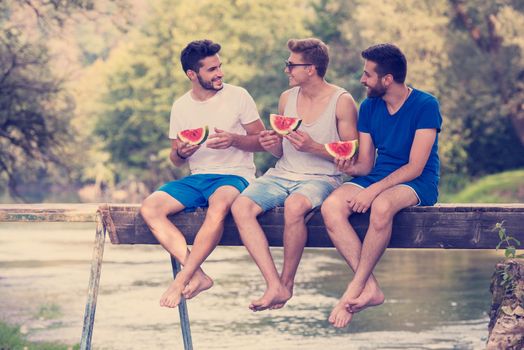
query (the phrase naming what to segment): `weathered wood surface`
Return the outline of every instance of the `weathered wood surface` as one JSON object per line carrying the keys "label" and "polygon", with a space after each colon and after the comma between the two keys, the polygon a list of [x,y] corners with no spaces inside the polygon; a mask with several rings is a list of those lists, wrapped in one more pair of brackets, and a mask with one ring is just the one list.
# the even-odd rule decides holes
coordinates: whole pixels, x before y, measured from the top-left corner
{"label": "weathered wood surface", "polygon": [[[496,223],[503,222],[509,234],[524,242],[524,204],[444,204],[431,207],[417,207],[405,209],[395,216],[392,239],[389,246],[395,248],[436,248],[459,249],[493,249],[499,241],[498,234],[492,229]],[[139,214],[139,205],[101,205],[100,212],[113,244],[158,244]],[[260,216],[259,220],[271,246],[282,246],[283,208],[277,208]],[[171,221],[183,232],[191,245],[205,215],[205,210],[200,209],[192,213],[179,213],[170,217]],[[308,220],[308,247],[333,247],[332,243],[327,234],[320,212],[315,211]],[[220,245],[242,245],[232,217],[228,216],[225,222],[225,229]],[[359,214],[351,216],[350,221],[362,239],[369,223],[369,214]]]}
{"label": "weathered wood surface", "polygon": [[95,203],[93,204],[77,204],[65,203],[63,204],[0,204],[0,222],[95,222],[97,210],[100,205]]}

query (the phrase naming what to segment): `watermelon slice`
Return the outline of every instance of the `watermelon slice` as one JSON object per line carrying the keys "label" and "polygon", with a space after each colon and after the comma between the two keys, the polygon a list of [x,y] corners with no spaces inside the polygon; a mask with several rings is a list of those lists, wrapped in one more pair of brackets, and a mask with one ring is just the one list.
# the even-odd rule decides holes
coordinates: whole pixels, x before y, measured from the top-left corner
{"label": "watermelon slice", "polygon": [[275,114],[270,114],[270,119],[269,117],[270,124],[273,130],[275,130],[278,134],[282,135],[286,135],[298,129],[302,121],[300,118],[293,117],[289,117]]}
{"label": "watermelon slice", "polygon": [[358,149],[358,139],[348,141],[342,141],[325,144],[324,146],[326,150],[329,154],[335,158],[344,159],[351,159],[356,153]]}
{"label": "watermelon slice", "polygon": [[209,129],[207,125],[200,128],[192,129],[188,129],[180,131],[177,135],[179,140],[183,142],[187,143],[191,145],[199,145],[205,142],[209,134]]}

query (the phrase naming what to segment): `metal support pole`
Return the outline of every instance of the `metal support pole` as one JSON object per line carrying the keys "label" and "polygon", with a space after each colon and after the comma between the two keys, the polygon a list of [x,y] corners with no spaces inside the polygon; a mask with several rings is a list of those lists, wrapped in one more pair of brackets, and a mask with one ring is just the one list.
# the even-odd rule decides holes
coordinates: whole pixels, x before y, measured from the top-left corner
{"label": "metal support pole", "polygon": [[91,350],[91,340],[93,331],[97,299],[100,278],[106,232],[106,229],[102,222],[101,214],[97,212],[96,221],[96,235],[91,267],[90,278],[88,289],[88,296],[85,309],[84,319],[80,349],[83,350]]}
{"label": "metal support pole", "polygon": [[[181,327],[183,339],[184,347],[185,350],[193,350],[191,334],[189,317],[188,316],[188,312],[186,302],[183,296],[178,306],[180,318]],[[177,273],[181,271],[181,267],[179,262],[171,255],[171,261],[173,273],[173,278],[176,278]]]}

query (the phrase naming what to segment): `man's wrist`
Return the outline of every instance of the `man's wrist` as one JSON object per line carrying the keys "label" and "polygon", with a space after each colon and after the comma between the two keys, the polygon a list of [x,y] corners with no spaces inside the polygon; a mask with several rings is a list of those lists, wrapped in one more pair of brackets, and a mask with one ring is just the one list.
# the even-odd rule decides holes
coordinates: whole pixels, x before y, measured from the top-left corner
{"label": "man's wrist", "polygon": [[185,157],[180,154],[178,149],[177,148],[176,153],[177,155],[180,159],[185,160],[188,158],[186,157]]}

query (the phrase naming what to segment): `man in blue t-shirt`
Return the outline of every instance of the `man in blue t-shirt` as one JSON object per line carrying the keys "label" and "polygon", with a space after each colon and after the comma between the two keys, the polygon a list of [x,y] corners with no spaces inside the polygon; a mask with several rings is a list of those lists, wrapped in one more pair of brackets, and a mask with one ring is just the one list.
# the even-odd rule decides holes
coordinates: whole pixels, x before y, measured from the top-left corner
{"label": "man in blue t-shirt", "polygon": [[[384,295],[372,273],[375,266],[388,245],[391,236],[393,216],[403,208],[418,205],[433,205],[437,201],[439,176],[438,137],[442,121],[438,102],[435,97],[425,92],[409,87],[405,83],[407,68],[405,55],[393,44],[380,44],[369,48],[362,52],[365,63],[361,82],[367,89],[367,98],[360,106],[358,125],[360,148],[357,161],[335,160],[340,170],[354,177],[336,190],[326,199],[321,208],[327,231],[337,249],[355,272],[354,277],[329,317],[329,322],[338,328],[348,326],[354,313],[370,306],[381,305],[384,301]],[[353,213],[364,213],[371,208],[369,228],[362,244],[347,218]]]}

